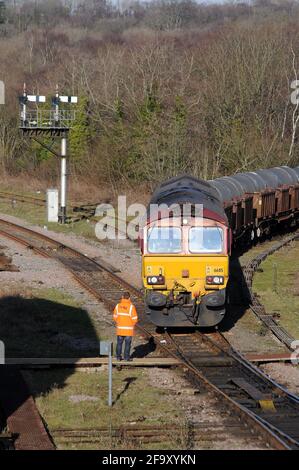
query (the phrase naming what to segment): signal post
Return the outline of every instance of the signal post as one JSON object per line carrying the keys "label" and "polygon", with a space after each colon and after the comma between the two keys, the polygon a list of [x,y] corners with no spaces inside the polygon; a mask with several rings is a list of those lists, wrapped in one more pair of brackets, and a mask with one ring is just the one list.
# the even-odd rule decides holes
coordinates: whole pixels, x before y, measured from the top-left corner
{"label": "signal post", "polygon": [[[27,94],[26,86],[24,83],[23,95],[19,97],[20,109],[20,128],[23,132],[61,160],[60,210],[58,219],[60,223],[66,223],[67,215],[67,150],[68,134],[72,124],[75,119],[75,112],[68,109],[60,109],[60,103],[76,104],[79,99],[75,96],[60,95],[57,85],[55,95],[52,99],[52,108],[49,110],[39,108],[39,103],[46,103],[46,97],[42,95],[31,95]],[[61,137],[61,148],[60,152],[56,152],[53,148],[56,137]],[[51,145],[47,145],[38,138],[39,136],[46,137],[52,137]],[[34,104],[29,108],[29,102]]]}

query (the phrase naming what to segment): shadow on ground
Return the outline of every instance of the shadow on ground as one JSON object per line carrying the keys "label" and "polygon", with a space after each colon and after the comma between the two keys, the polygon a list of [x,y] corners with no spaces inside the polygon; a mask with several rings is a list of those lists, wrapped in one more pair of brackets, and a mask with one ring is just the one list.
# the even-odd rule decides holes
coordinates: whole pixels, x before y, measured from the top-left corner
{"label": "shadow on ground", "polygon": [[131,384],[133,383],[138,379],[135,377],[128,377],[124,379],[125,385],[123,389],[117,396],[113,402],[113,404],[116,404],[124,393],[128,390]]}
{"label": "shadow on ground", "polygon": [[145,357],[156,350],[156,345],[153,338],[150,338],[147,343],[141,344],[134,347],[134,344],[133,347],[132,358],[143,358]]}
{"label": "shadow on ground", "polygon": [[39,298],[32,298],[28,299],[20,296],[7,296],[0,299],[0,338],[5,344],[6,357],[23,357],[44,358],[69,357],[97,355],[99,350],[98,344],[99,339],[87,312],[83,309]]}
{"label": "shadow on ground", "polygon": [[[0,298],[0,340],[5,344],[5,358],[51,358],[90,357],[99,355],[99,338],[87,312],[83,309],[39,298],[26,298],[19,296],[7,296]],[[30,394],[27,388],[20,393],[15,388],[20,381],[20,375],[16,366],[0,365],[0,404],[6,404],[3,414],[7,418],[26,401]],[[40,385],[38,394],[47,394],[54,386],[60,388],[64,387],[66,379],[74,372],[72,368],[63,368],[59,378],[60,383],[45,380]],[[4,418],[1,425],[5,425]]]}
{"label": "shadow on ground", "polygon": [[231,257],[230,261],[229,276],[229,281],[227,289],[228,297],[229,299],[227,307],[227,311],[225,316],[223,320],[219,325],[219,330],[223,332],[228,331],[241,319],[246,312],[249,307],[250,301],[250,295],[244,276],[238,255]]}

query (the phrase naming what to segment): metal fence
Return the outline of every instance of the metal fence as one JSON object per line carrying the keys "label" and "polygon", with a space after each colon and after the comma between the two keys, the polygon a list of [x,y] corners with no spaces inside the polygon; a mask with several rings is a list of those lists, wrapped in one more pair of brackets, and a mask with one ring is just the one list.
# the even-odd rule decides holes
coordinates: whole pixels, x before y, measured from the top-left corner
{"label": "metal fence", "polygon": [[20,127],[24,129],[50,129],[54,128],[61,129],[67,129],[71,128],[76,116],[76,112],[69,110],[61,110],[57,111],[53,110],[31,110],[26,112],[22,111],[21,114],[21,118]]}

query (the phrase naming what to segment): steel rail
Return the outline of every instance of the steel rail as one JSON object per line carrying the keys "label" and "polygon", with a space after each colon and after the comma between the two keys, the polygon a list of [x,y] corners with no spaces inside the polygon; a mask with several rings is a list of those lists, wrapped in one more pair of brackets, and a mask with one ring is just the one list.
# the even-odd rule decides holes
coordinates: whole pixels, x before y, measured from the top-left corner
{"label": "steel rail", "polygon": [[0,191],[0,198],[4,199],[8,199],[12,201],[24,202],[36,205],[45,206],[46,201],[47,200],[32,196],[16,194],[3,191]]}
{"label": "steel rail", "polygon": [[[0,199],[6,199],[12,202],[19,202],[36,205],[46,207],[47,200],[43,198],[38,197],[29,195],[25,195],[7,192],[5,191],[0,191]],[[91,203],[93,202],[85,203],[77,203],[70,201],[70,207],[72,212],[76,213],[88,212],[88,215],[92,215],[91,213],[94,211],[99,203]]]}
{"label": "steel rail", "polygon": [[159,443],[172,440],[179,441],[190,447],[197,443],[208,441],[214,441],[218,439],[223,440],[227,439],[227,433],[226,426],[230,431],[240,433],[240,428],[233,423],[217,424],[212,424],[208,421],[192,424],[180,425],[173,423],[166,423],[162,425],[122,425],[118,427],[103,426],[98,428],[88,429],[53,429],[51,433],[56,442],[77,442],[75,443],[99,442],[103,439],[114,439],[147,443]]}
{"label": "steel rail", "polygon": [[[253,412],[247,407],[243,405],[219,388],[210,378],[206,367],[198,367],[194,364],[194,360],[187,357],[186,346],[184,349],[178,345],[177,338],[180,338],[174,333],[165,333],[169,339],[169,343],[172,343],[175,349],[167,348],[170,355],[174,357],[180,356],[183,362],[193,374],[195,379],[199,378],[208,388],[213,390],[215,396],[220,397],[228,404],[232,405],[236,409],[238,408],[253,421],[260,426],[260,431],[265,432],[270,438],[272,445],[279,449],[299,449],[299,441],[293,438],[272,424],[266,419]],[[298,397],[290,393],[279,384],[275,382],[250,363],[227,343],[230,348],[225,352],[228,356],[235,360],[238,366],[252,372],[257,377],[262,377],[265,382],[270,382],[274,389],[278,389],[297,405],[298,403],[298,424],[299,422],[299,401]],[[212,346],[211,353],[218,341],[212,340],[208,336],[198,332],[188,334],[190,339],[198,335],[205,341],[210,341]],[[219,347],[223,353],[225,351],[220,347],[220,343],[226,339],[219,333],[215,333],[214,337],[218,335]],[[225,375],[225,366],[221,365],[219,369],[224,377]],[[214,373],[216,367],[210,368]],[[229,376],[228,372],[227,377]]]}

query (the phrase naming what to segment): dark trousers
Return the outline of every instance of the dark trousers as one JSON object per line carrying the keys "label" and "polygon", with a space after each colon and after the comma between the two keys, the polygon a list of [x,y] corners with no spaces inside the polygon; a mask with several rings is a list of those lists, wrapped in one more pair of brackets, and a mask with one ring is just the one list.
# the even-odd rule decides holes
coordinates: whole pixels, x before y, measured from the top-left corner
{"label": "dark trousers", "polygon": [[132,340],[132,336],[119,336],[118,334],[117,338],[117,342],[116,353],[117,358],[121,358],[122,356],[122,350],[124,339],[125,341],[125,345],[124,356],[125,360],[128,360],[130,357],[130,351]]}

